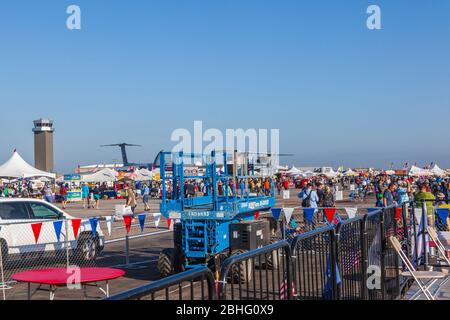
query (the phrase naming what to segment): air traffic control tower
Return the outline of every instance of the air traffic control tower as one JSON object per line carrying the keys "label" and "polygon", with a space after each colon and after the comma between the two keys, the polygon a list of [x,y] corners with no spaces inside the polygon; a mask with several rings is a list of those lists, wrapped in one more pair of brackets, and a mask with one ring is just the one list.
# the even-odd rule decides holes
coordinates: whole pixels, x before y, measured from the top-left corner
{"label": "air traffic control tower", "polygon": [[35,167],[40,170],[48,172],[53,172],[54,166],[53,136],[54,130],[53,125],[53,121],[48,119],[40,119],[34,121],[34,126],[33,130],[34,134],[35,150]]}

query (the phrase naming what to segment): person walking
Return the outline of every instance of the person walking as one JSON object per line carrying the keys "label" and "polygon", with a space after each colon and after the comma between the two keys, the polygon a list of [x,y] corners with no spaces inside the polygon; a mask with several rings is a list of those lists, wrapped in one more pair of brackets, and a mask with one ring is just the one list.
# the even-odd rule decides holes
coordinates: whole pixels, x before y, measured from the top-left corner
{"label": "person walking", "polygon": [[82,186],[82,193],[83,207],[85,210],[86,206],[89,210],[90,206],[90,189],[88,184],[86,183],[85,182]]}
{"label": "person walking", "polygon": [[100,205],[101,193],[101,191],[98,184],[96,184],[92,191],[94,199],[94,205],[93,207],[98,210]]}
{"label": "person walking", "polygon": [[128,206],[131,207],[132,213],[134,218],[135,213],[135,210],[137,206],[136,194],[133,188],[134,187],[128,186],[126,188],[128,195],[128,197],[126,205],[128,208]]}
{"label": "person walking", "polygon": [[53,192],[51,188],[47,183],[44,188],[44,200],[49,203],[53,203]]}
{"label": "person walking", "polygon": [[64,184],[63,183],[60,187],[59,193],[61,198],[62,204],[64,210],[66,209],[67,203],[68,197],[67,199],[68,191],[67,186]]}
{"label": "person walking", "polygon": [[333,208],[335,205],[335,200],[334,196],[333,191],[330,186],[325,186],[324,191],[322,206],[325,208]]}
{"label": "person walking", "polygon": [[149,205],[150,189],[147,185],[148,184],[144,184],[143,186],[142,193],[143,198],[144,208],[145,211],[149,211],[150,209]]}
{"label": "person walking", "polygon": [[309,182],[306,187],[306,190],[300,193],[299,196],[301,197],[302,201],[302,207],[309,208],[318,208],[319,198],[316,191],[314,190],[313,189],[313,185]]}

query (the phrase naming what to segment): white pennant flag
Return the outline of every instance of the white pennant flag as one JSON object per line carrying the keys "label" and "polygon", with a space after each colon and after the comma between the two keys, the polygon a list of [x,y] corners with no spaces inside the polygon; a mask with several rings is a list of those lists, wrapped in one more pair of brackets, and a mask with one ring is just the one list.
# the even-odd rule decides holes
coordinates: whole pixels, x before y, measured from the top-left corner
{"label": "white pennant flag", "polygon": [[356,208],[345,208],[347,214],[349,219],[353,219],[356,215],[358,209]]}
{"label": "white pennant flag", "polygon": [[292,215],[294,210],[294,208],[283,208],[283,211],[285,215],[286,219],[286,223],[289,224],[291,220]]}
{"label": "white pennant flag", "polygon": [[106,220],[107,228],[109,236],[111,236],[112,230],[112,226],[113,218],[115,217],[111,216],[106,216],[105,218]]}
{"label": "white pennant flag", "polygon": [[156,227],[157,228],[158,228],[160,221],[161,217],[161,213],[153,213],[154,222]]}

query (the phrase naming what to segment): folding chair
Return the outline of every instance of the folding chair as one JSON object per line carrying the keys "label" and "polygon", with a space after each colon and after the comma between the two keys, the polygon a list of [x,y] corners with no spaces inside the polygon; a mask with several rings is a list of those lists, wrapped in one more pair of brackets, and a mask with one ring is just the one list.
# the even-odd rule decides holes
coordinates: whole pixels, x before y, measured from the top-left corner
{"label": "folding chair", "polygon": [[429,235],[431,239],[435,244],[441,256],[437,258],[441,258],[441,262],[442,260],[447,264],[441,265],[437,265],[440,267],[445,267],[449,268],[450,266],[450,260],[447,256],[446,251],[447,251],[445,247],[442,242],[441,242],[437,233],[435,229],[429,226],[428,226],[427,230]]}
{"label": "folding chair", "polygon": [[[422,292],[428,300],[435,300],[436,295],[442,287],[440,284],[433,295],[430,291],[430,288],[439,280],[445,279],[447,275],[441,272],[431,271],[416,271],[413,265],[410,261],[407,256],[403,251],[400,243],[396,237],[392,236],[389,239],[391,244],[405,265],[408,271],[400,273],[402,276],[408,278],[413,278],[417,283],[421,290],[417,292],[409,299],[412,300],[416,300],[423,294],[419,293]],[[424,282],[421,281],[424,280]]]}

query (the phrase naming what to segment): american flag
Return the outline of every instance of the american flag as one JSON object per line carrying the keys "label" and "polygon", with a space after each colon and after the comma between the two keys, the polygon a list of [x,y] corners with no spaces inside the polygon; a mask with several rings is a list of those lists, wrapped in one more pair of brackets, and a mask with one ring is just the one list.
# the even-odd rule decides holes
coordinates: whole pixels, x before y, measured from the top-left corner
{"label": "american flag", "polygon": [[346,256],[342,258],[342,272],[345,273],[350,272],[355,267],[359,266],[361,262],[362,254],[360,250],[354,251],[352,250],[351,252],[345,255]]}
{"label": "american flag", "polygon": [[[279,295],[280,293],[280,300],[288,300],[288,288],[287,275],[285,275],[283,282],[282,286],[281,284]],[[292,296],[295,296],[295,287],[293,281],[291,286],[292,288]]]}

